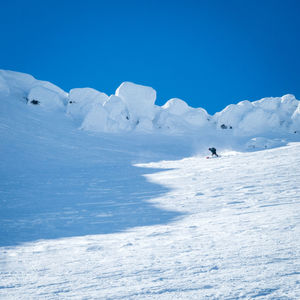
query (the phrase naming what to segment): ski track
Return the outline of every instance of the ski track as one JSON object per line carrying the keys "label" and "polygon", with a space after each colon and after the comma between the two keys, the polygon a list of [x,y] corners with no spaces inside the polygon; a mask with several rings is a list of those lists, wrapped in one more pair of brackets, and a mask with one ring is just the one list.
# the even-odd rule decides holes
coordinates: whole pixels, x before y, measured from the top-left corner
{"label": "ski track", "polygon": [[[0,299],[300,299],[300,249],[299,215],[300,189],[300,143],[294,143],[284,147],[263,151],[248,153],[223,154],[221,159],[208,160],[197,156],[175,161],[163,161],[138,165],[139,167],[163,169],[159,172],[146,175],[147,181],[164,186],[169,190],[153,198],[148,197],[148,202],[162,209],[184,213],[172,222],[166,224],[131,228],[124,232],[35,241],[13,246],[0,248]],[[143,191],[143,186],[137,185],[135,193],[142,198],[147,197],[147,192]],[[89,186],[90,192],[98,194],[97,181]],[[82,203],[87,206],[91,203]]]}

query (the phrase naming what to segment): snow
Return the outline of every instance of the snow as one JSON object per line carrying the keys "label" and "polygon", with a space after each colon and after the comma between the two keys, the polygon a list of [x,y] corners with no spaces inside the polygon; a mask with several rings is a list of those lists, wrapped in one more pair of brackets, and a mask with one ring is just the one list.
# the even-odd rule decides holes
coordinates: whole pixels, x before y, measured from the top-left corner
{"label": "snow", "polygon": [[7,84],[6,80],[2,77],[0,75],[0,94],[5,95],[3,96],[8,96],[10,92],[9,86]]}
{"label": "snow", "polygon": [[[76,120],[84,121],[84,119],[93,109],[98,110],[97,108],[104,104],[108,100],[108,96],[105,94],[91,88],[75,88],[70,91],[69,95],[69,99],[67,109],[67,113],[72,116]],[[96,127],[97,125],[87,127],[89,128]]]}
{"label": "snow", "polygon": [[67,93],[49,82],[37,80],[30,75],[9,71],[0,70],[0,94],[6,97],[10,95],[20,99],[26,99],[30,105],[33,100],[37,100],[41,107],[52,109],[63,109],[72,120],[77,127],[85,131],[115,133],[131,132],[157,134],[187,134],[191,131],[214,131],[213,135],[218,135],[217,131],[223,131],[223,135],[227,135],[251,138],[295,134],[299,133],[299,102],[294,95],[288,94],[281,97],[270,97],[251,102],[247,100],[242,101],[236,104],[230,104],[221,111],[211,116],[202,108],[192,108],[183,100],[176,98],[169,99],[163,106],[155,106],[156,92],[153,88],[129,82],[123,82],[117,89],[114,95],[109,96],[104,93],[91,88],[76,88]]}
{"label": "snow", "polygon": [[247,134],[260,134],[266,131],[269,132],[278,130],[278,129],[280,125],[280,120],[278,115],[276,114],[270,113],[260,108],[258,108],[253,111],[248,113],[247,114],[239,124],[239,129],[246,133]]}
{"label": "snow", "polygon": [[109,127],[111,132],[128,131],[131,129],[129,118],[129,113],[126,104],[122,101],[120,97],[113,95],[111,95],[107,101],[103,104],[104,107],[108,113],[109,117],[108,124],[108,129]]}
{"label": "snow", "polygon": [[292,128],[293,130],[299,132],[300,130],[300,101],[297,107],[292,116],[292,123],[293,121]]}
{"label": "snow", "polygon": [[[299,230],[300,196],[300,135],[292,130],[299,125],[299,101],[290,95],[253,102],[243,101],[210,117],[204,109],[190,107],[179,101],[171,108],[157,106],[151,89],[138,87],[139,97],[133,97],[136,86],[132,84],[119,94],[107,96],[103,93],[87,89],[74,89],[69,94],[28,76],[1,70],[0,115],[0,206],[0,299],[260,299],[299,299],[300,234]],[[35,91],[41,101],[39,105],[27,105],[22,96],[29,97]],[[215,146],[221,157],[207,160],[208,148]],[[140,103],[154,109],[150,114],[141,112]],[[221,129],[223,123],[234,128]],[[132,123],[133,114],[139,123]]]}
{"label": "snow", "polygon": [[4,70],[0,70],[0,75],[1,81],[6,83],[7,87],[10,91],[14,92],[17,94],[23,94],[28,93],[30,89],[36,82],[36,81],[32,75],[16,72]]}
{"label": "snow", "polygon": [[103,107],[99,105],[89,111],[84,120],[82,124],[81,128],[89,131],[93,131],[97,132],[98,131],[103,132],[107,131],[107,113]]}
{"label": "snow", "polygon": [[286,144],[286,141],[281,139],[270,139],[262,137],[261,137],[252,138],[252,139],[246,143],[246,148],[247,146],[248,150],[259,150],[268,148],[272,148],[282,146]]}
{"label": "snow", "polygon": [[248,101],[243,101],[235,105],[233,104],[229,105],[220,112],[219,112],[214,115],[214,120],[217,124],[217,128],[220,129],[223,124],[227,127],[239,128],[238,127],[241,120],[244,116],[247,113],[251,112],[253,108],[253,105]]}
{"label": "snow", "polygon": [[293,95],[285,95],[282,97],[271,97],[252,102],[246,100],[238,103],[237,105],[232,104],[228,106],[222,111],[215,114],[213,118],[217,125],[218,130],[224,124],[228,130],[228,128],[233,129],[233,133],[235,134],[247,136],[254,135],[266,134],[268,135],[275,132],[288,132],[292,126],[292,116],[299,102]]}
{"label": "snow", "polygon": [[127,106],[129,113],[129,117],[130,121],[134,123],[143,129],[145,125],[145,129],[152,129],[152,126],[149,128],[149,121],[152,121],[154,117],[154,105],[156,98],[156,92],[153,88],[136,84],[129,82],[123,82],[117,89],[115,94],[122,99]]}
{"label": "snow", "polygon": [[[37,88],[42,90],[43,88],[56,94],[55,97],[59,97],[63,101],[67,98],[68,94],[58,87],[50,82],[37,80],[31,75],[17,72],[5,70],[0,70],[0,92],[6,89],[6,96],[11,92],[15,97],[19,97],[23,96],[26,97],[30,92],[37,93],[31,89]],[[46,93],[46,90],[43,91]]]}
{"label": "snow", "polygon": [[180,99],[176,98],[173,98],[166,102],[166,103],[162,108],[163,110],[168,112],[169,113],[175,115],[182,115],[186,113],[191,109],[187,104],[187,103]]}
{"label": "snow", "polygon": [[111,119],[116,121],[117,123],[119,120],[119,118],[125,117],[126,119],[126,116],[129,121],[129,113],[125,104],[121,99],[120,97],[113,95],[111,95],[108,100],[104,103],[104,107],[107,111],[108,112]]}
{"label": "snow", "polygon": [[45,108],[54,110],[57,109],[61,109],[64,107],[63,98],[61,98],[59,94],[55,92],[54,91],[42,86],[36,86],[31,89],[29,93],[27,98],[28,100],[28,104],[31,104],[35,102],[33,101],[38,101],[41,106]]}
{"label": "snow", "polygon": [[199,128],[204,127],[208,125],[208,121],[210,117],[205,109],[199,108],[193,108],[188,106],[183,100],[177,98],[173,98],[168,101],[162,107],[157,110],[157,115],[155,121],[156,128],[162,129],[168,132],[180,132],[187,131],[194,127]]}
{"label": "snow", "polygon": [[184,115],[184,117],[188,124],[199,127],[203,127],[208,125],[208,122],[210,118],[208,114],[205,109],[199,108],[188,111]]}

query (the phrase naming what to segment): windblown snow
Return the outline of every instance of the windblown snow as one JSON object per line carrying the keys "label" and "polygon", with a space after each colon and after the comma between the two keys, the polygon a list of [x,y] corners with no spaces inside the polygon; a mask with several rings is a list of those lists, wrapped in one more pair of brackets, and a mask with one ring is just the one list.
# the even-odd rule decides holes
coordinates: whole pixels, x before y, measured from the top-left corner
{"label": "windblown snow", "polygon": [[[292,94],[253,101],[244,100],[210,116],[204,108],[193,108],[179,98],[170,99],[162,106],[155,105],[156,92],[153,88],[129,82],[123,82],[112,96],[91,88],[75,88],[67,93],[49,82],[37,80],[30,75],[9,71],[0,70],[0,288],[0,299],[275,299],[300,299],[300,234],[299,230],[300,196],[300,103]],[[221,158],[205,159],[209,154],[207,148],[214,146]]]}

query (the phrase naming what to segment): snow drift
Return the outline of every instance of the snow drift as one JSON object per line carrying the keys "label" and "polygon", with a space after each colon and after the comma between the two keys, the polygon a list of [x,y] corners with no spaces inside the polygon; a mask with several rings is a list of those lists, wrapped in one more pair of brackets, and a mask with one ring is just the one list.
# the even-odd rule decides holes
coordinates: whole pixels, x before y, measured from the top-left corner
{"label": "snow drift", "polygon": [[244,101],[240,102],[236,105],[229,105],[222,111],[214,115],[214,119],[217,125],[217,128],[228,129],[233,129],[235,133],[244,135],[259,134],[266,132],[289,132],[293,128],[296,130],[300,128],[294,124],[292,117],[299,103],[296,99],[294,95],[286,95],[282,97],[266,98],[254,102]]}
{"label": "snow drift", "polygon": [[175,98],[168,100],[164,106],[155,106],[156,92],[153,88],[129,82],[122,83],[117,89],[114,95],[109,96],[92,88],[76,88],[67,93],[51,83],[38,80],[29,75],[10,71],[0,70],[0,94],[2,98],[11,95],[15,95],[17,99],[24,101],[29,105],[39,105],[40,109],[62,110],[78,124],[79,129],[98,132],[126,132],[134,131],[170,133],[186,133],[197,130],[216,132],[223,131],[228,135],[249,137],[249,139],[269,135],[299,134],[300,128],[300,104],[294,95],[285,95],[281,97],[271,97],[252,102],[246,100],[238,103],[229,105],[220,112],[210,115],[202,108],[193,108],[181,99]]}
{"label": "snow drift", "polygon": [[68,94],[61,89],[50,82],[37,80],[32,76],[30,75],[12,71],[0,70],[0,97],[11,95],[15,97],[20,100],[25,101],[29,104],[41,104],[41,107],[48,108],[60,108],[65,106],[67,102]]}

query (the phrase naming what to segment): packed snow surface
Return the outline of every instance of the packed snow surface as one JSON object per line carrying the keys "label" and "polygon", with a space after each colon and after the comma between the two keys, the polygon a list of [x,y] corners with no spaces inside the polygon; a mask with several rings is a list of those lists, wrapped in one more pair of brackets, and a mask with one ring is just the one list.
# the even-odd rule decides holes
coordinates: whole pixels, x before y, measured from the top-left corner
{"label": "packed snow surface", "polygon": [[[299,101],[291,95],[275,98],[266,98],[255,102],[243,101],[211,116],[203,108],[192,108],[182,100],[174,98],[161,107],[155,105],[156,92],[152,88],[124,82],[111,97],[90,88],[73,89],[68,94],[49,82],[36,80],[30,75],[7,71],[0,71],[0,276],[0,299],[280,299],[300,299],[300,217],[300,172]],[[207,148],[215,146],[221,158],[205,159],[209,154]]]}

